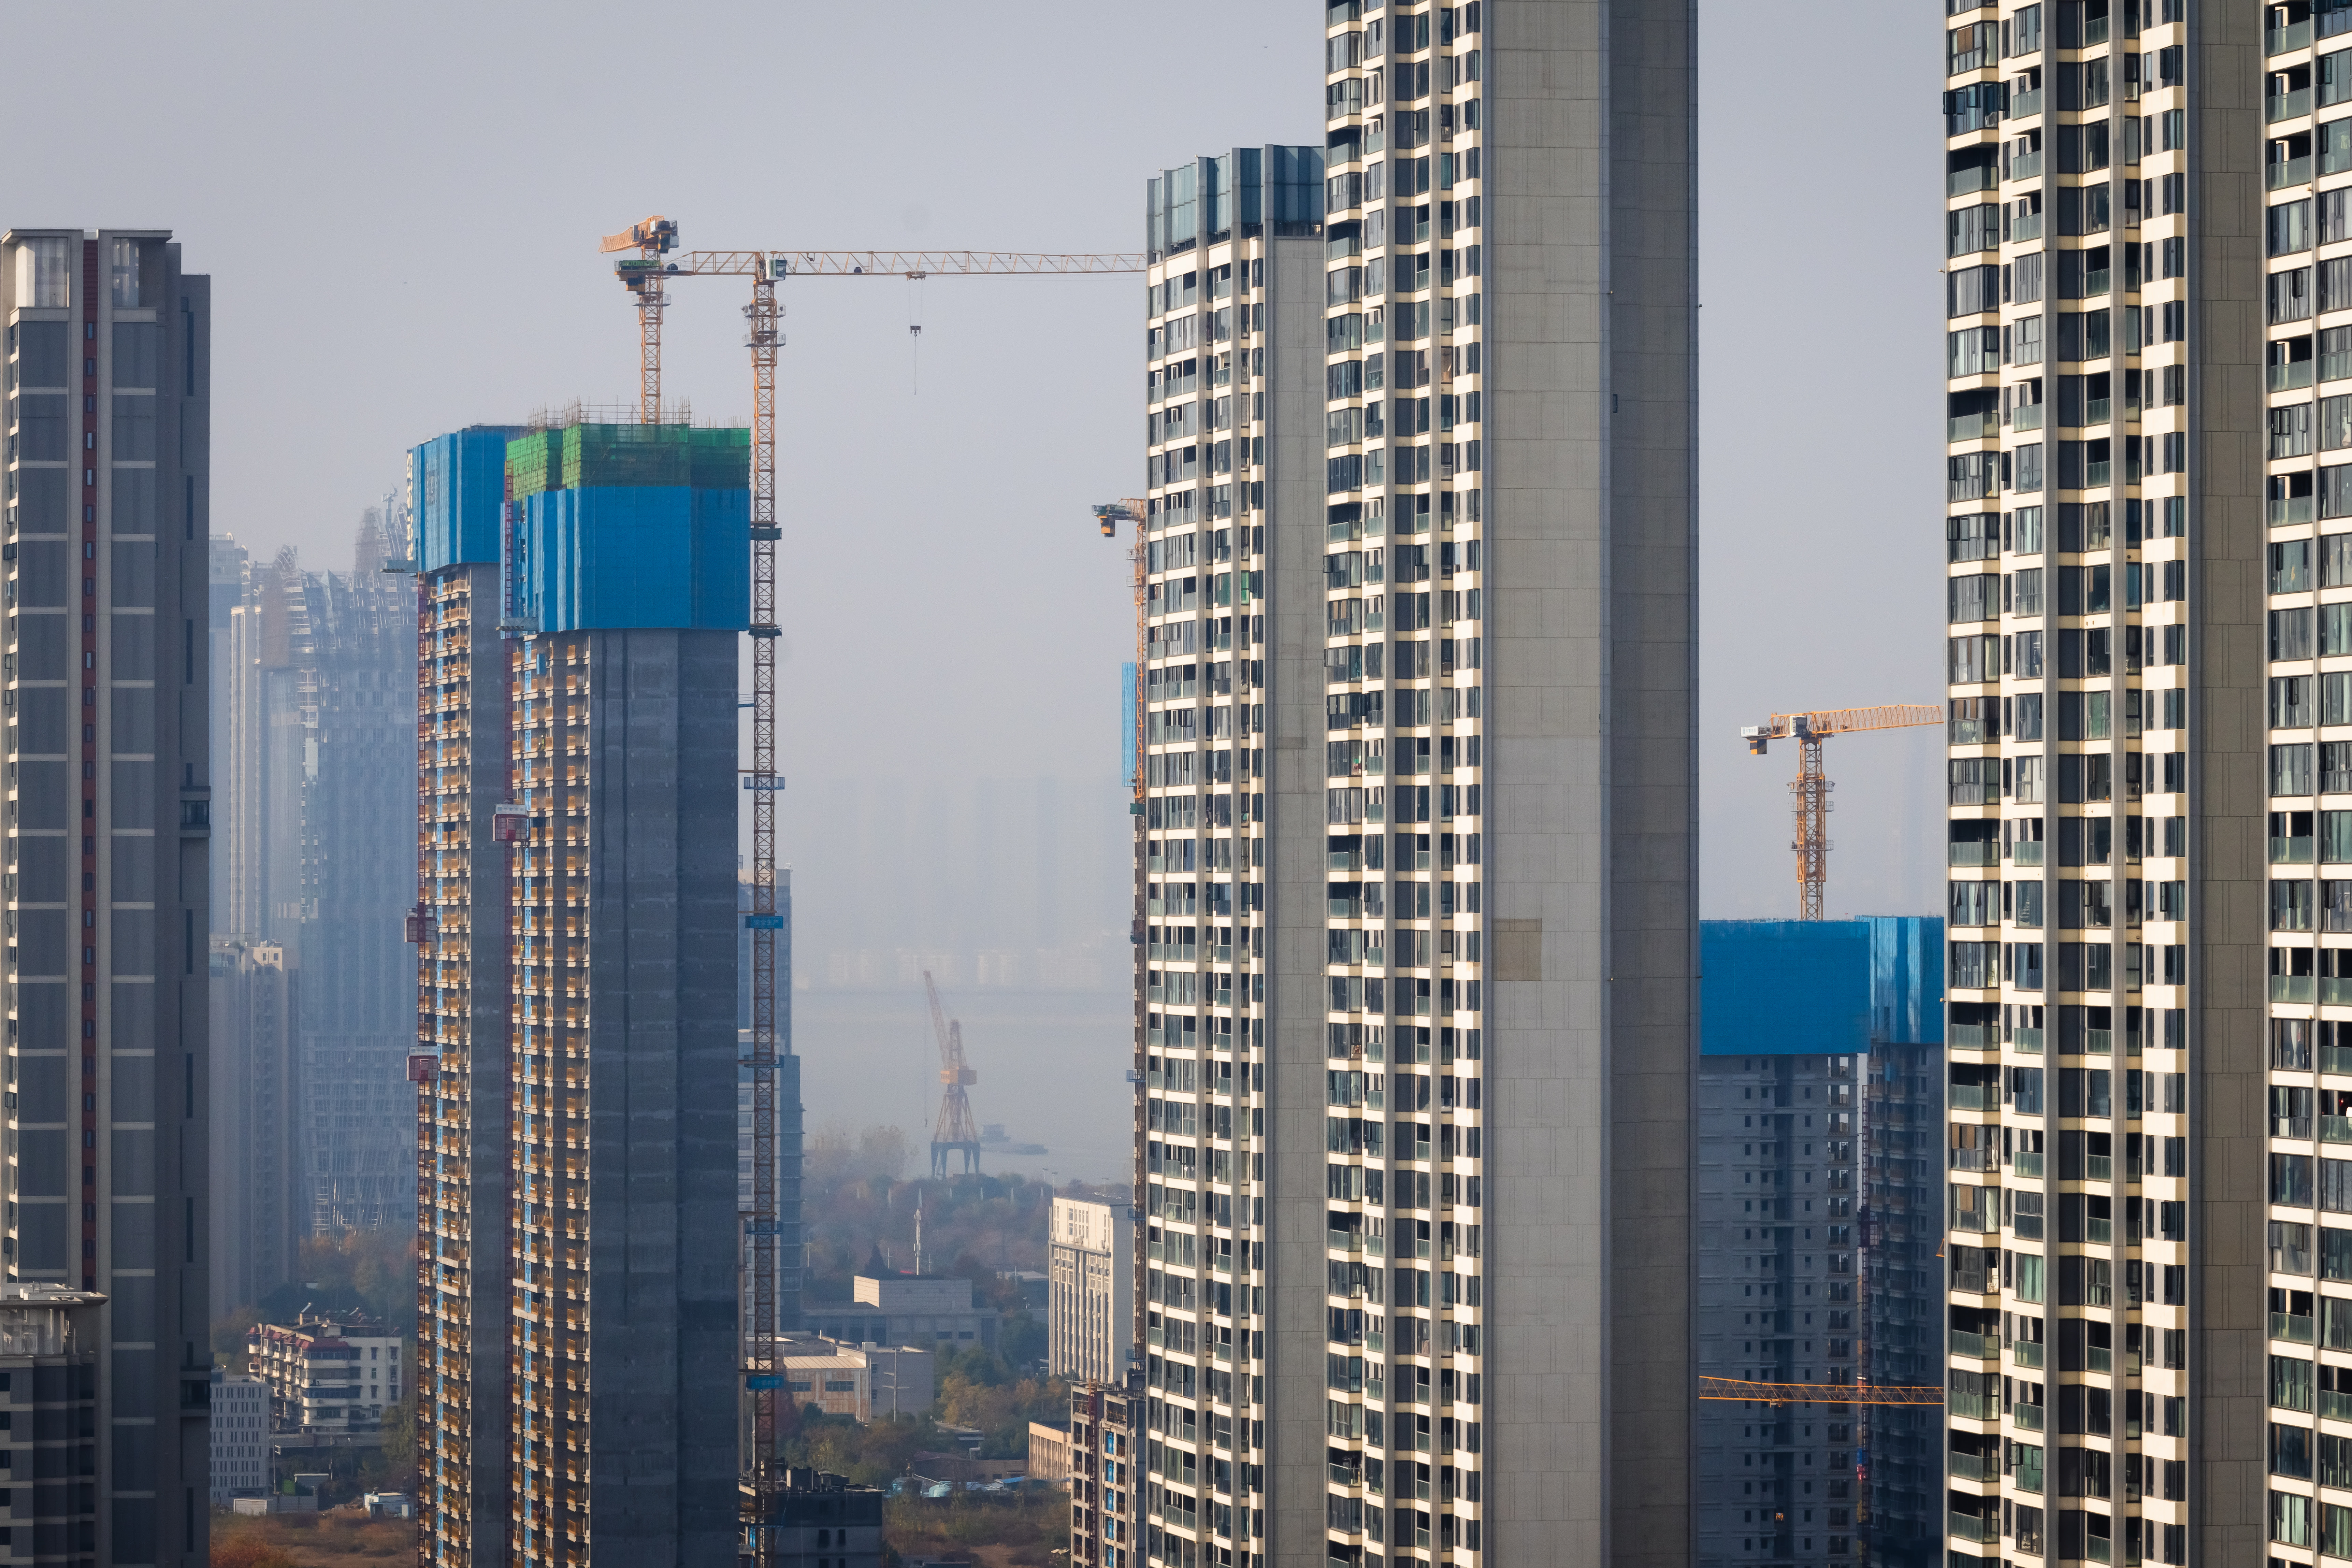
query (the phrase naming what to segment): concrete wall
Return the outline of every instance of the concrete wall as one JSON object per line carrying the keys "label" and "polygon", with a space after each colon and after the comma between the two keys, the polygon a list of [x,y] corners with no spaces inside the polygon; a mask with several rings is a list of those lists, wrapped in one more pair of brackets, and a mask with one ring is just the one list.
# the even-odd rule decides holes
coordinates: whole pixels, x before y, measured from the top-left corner
{"label": "concrete wall", "polygon": [[1518,0],[1487,16],[1487,392],[1488,978],[1486,1552],[1509,1563],[1682,1563],[1692,1547],[1692,1079],[1696,1043],[1696,332],[1695,14],[1689,0]]}
{"label": "concrete wall", "polygon": [[1325,1557],[1325,847],[1322,555],[1324,551],[1322,258],[1317,243],[1276,243],[1267,261],[1269,334],[1265,605],[1267,879],[1264,961],[1266,973],[1265,1301],[1266,1526],[1263,1545],[1280,1563],[1308,1563]]}
{"label": "concrete wall", "polygon": [[2264,384],[2262,9],[2250,5],[2191,7],[2189,233],[2190,442],[2189,582],[2190,1018],[2190,1084],[2189,1529],[2192,1563],[2257,1562],[2268,1534],[2263,1458],[2267,1398],[2266,1105],[2267,793],[2264,719]]}

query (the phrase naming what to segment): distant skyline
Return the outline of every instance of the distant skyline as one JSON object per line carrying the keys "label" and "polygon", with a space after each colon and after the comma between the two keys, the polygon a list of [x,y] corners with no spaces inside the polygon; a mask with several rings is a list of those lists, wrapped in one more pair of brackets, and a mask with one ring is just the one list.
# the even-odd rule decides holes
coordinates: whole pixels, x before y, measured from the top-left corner
{"label": "distant skyline", "polygon": [[[1176,97],[1139,88],[1138,64],[1165,54],[1166,19],[1146,10],[1046,0],[983,11],[928,1],[887,12],[685,4],[647,29],[638,10],[583,4],[374,10],[242,4],[142,17],[68,7],[11,18],[26,58],[106,58],[109,109],[91,114],[65,76],[18,84],[16,214],[168,226],[217,287],[213,521],[263,558],[291,543],[314,565],[341,567],[358,516],[398,479],[404,447],[467,421],[512,419],[573,398],[624,404],[633,383],[634,319],[596,240],[652,211],[679,221],[687,246],[953,247],[1115,251],[1139,247],[1147,174],[1234,141],[1313,141],[1319,5],[1210,0],[1187,25],[1258,40]],[[1797,39],[1768,15],[1717,3],[1702,7],[1703,911],[1711,918],[1794,913],[1784,757],[1748,758],[1735,731],[1774,709],[1935,700],[1942,638],[1934,599],[1937,231],[1917,173],[1935,154],[1936,112],[1888,63],[1933,55],[1936,13],[1832,0]],[[786,287],[779,473],[786,543],[785,855],[822,854],[821,783],[933,775],[1057,776],[1066,791],[1117,790],[1117,668],[1130,642],[1125,545],[1100,540],[1087,507],[1138,489],[1135,438],[1142,410],[1139,279],[815,279]],[[1833,741],[1830,913],[1935,911],[1937,738],[1929,730]],[[707,418],[741,419],[748,401],[735,284],[698,279],[678,286],[667,339],[667,387]],[[1832,145],[1844,203],[1790,204],[1757,165],[1765,144],[1780,168]],[[1832,109],[1786,89],[1827,67],[1850,86]],[[825,907],[812,889],[807,947],[822,952]],[[790,41],[821,14],[827,47],[812,54]],[[1892,344],[1898,375],[1855,381]]]}

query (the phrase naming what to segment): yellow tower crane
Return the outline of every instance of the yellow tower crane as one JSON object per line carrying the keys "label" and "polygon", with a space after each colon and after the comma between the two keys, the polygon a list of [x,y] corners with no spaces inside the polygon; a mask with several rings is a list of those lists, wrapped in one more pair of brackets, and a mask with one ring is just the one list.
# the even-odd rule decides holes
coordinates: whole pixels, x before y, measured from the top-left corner
{"label": "yellow tower crane", "polygon": [[1752,755],[1766,755],[1770,741],[1794,739],[1800,745],[1798,774],[1791,784],[1798,877],[1801,891],[1801,920],[1811,921],[1822,921],[1827,855],[1831,846],[1826,826],[1831,784],[1823,775],[1822,744],[1829,735],[1863,731],[1937,725],[1945,721],[1942,709],[1935,705],[1893,705],[1877,707],[1771,714],[1769,723],[1740,729]]}
{"label": "yellow tower crane", "polygon": [[768,1523],[778,1477],[773,1460],[780,1377],[774,1324],[779,1216],[774,1178],[776,1037],[776,937],[782,924],[776,903],[776,645],[778,639],[776,553],[781,533],[774,507],[775,366],[782,342],[776,285],[790,276],[924,278],[935,275],[1043,275],[1141,273],[1147,267],[1142,254],[1062,254],[948,251],[677,250],[678,226],[657,214],[602,240],[601,252],[616,256],[615,273],[635,301],[640,322],[640,419],[647,425],[661,422],[661,327],[671,279],[728,275],[751,279],[751,299],[744,310],[753,382],[751,512],[753,754],[742,785],[752,797],[752,908],[745,919],[752,937],[751,1044],[741,1064],[752,1076],[753,1168],[748,1384],[754,1393],[756,1453],[751,1482],[753,1556],[764,1565],[779,1548]]}

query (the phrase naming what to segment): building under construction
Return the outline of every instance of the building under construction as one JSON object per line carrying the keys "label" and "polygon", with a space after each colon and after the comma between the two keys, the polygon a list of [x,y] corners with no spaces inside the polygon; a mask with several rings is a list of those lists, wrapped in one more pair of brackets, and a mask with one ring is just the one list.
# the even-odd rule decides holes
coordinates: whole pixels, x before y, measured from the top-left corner
{"label": "building under construction", "polygon": [[748,623],[749,452],[744,430],[596,422],[573,415],[445,436],[411,455],[420,628],[419,1022],[420,1398],[420,1485],[426,1563],[552,1568],[600,1556],[647,1565],[718,1560],[735,1550],[739,1361],[737,1335],[736,701],[739,637]]}
{"label": "building under construction", "polygon": [[[1745,1383],[1815,1384],[1814,1402],[1786,1403],[1711,1398],[1699,1404],[1696,1561],[1705,1568],[1827,1568],[1867,1563],[1906,1568],[1932,1561],[1937,1543],[1921,1534],[1918,1504],[1937,1485],[1934,1457],[1920,1455],[1937,1412],[1864,1404],[1860,1385],[1939,1382],[1932,1362],[1942,1302],[1939,1276],[1911,1254],[1937,1231],[1941,1170],[1872,1124],[1882,1120],[1906,1138],[1935,1121],[1940,1073],[1916,1069],[1937,1060],[1941,1039],[1941,921],[1903,917],[1844,921],[1702,921],[1702,1027],[1698,1100],[1698,1358],[1701,1375]],[[1895,1240],[1891,1258],[1872,1243]]]}

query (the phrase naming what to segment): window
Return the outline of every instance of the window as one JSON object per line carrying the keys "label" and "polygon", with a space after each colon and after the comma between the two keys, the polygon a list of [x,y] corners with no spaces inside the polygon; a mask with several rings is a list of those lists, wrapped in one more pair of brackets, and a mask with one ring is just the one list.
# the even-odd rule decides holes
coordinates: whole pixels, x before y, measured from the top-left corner
{"label": "window", "polygon": [[1949,333],[1948,341],[1948,377],[1958,378],[1996,373],[2001,362],[2000,329],[1994,327],[1971,327]]}
{"label": "window", "polygon": [[2295,254],[2309,250],[2314,243],[2313,205],[2307,197],[2272,205],[2267,213],[2268,254],[2273,257]]}
{"label": "window", "polygon": [[2314,793],[2313,748],[2309,742],[2273,745],[2269,747],[2271,794],[2276,796],[2305,796]]}
{"label": "window", "polygon": [[2001,239],[2000,206],[1991,203],[1947,212],[1948,256],[1958,257],[1997,248]]}
{"label": "window", "polygon": [[2268,321],[2274,325],[2308,319],[2314,313],[2313,268],[2305,267],[2270,274],[2268,280]]}
{"label": "window", "polygon": [[2313,657],[2312,611],[2307,607],[2273,610],[2269,614],[2269,657],[2272,660],[2305,659]]}
{"label": "window", "polygon": [[2000,268],[1992,264],[1955,269],[1948,274],[1948,314],[1954,317],[1996,310],[2000,304]]}

